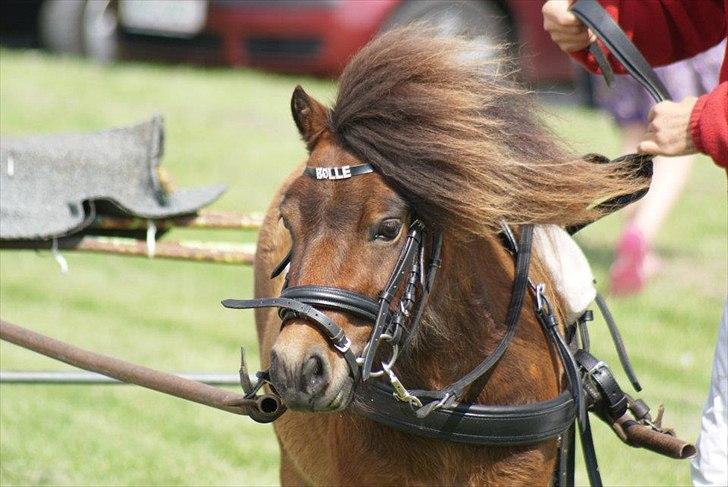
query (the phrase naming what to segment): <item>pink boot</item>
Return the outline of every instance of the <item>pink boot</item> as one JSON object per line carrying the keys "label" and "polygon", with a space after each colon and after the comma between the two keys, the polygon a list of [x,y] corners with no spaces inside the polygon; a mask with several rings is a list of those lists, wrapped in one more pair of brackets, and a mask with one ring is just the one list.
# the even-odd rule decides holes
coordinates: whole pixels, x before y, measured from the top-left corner
{"label": "pink boot", "polygon": [[649,251],[646,241],[641,231],[631,225],[622,234],[616,248],[616,256],[610,270],[610,290],[613,295],[627,296],[641,291],[647,278],[646,271],[646,261]]}

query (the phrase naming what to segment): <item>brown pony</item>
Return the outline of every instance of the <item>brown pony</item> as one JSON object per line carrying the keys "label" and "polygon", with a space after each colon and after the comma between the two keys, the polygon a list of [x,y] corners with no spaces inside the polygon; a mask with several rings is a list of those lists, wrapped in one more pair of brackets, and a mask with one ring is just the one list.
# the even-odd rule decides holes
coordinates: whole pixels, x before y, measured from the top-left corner
{"label": "brown pony", "polygon": [[[492,351],[501,337],[514,276],[513,259],[495,235],[499,222],[577,224],[592,220],[600,214],[595,204],[615,195],[636,191],[645,183],[632,177],[630,168],[619,164],[603,165],[563,155],[542,125],[526,93],[515,86],[504,71],[505,64],[466,40],[436,37],[421,29],[410,28],[386,33],[370,43],[349,63],[341,78],[335,106],[327,109],[297,86],[291,102],[293,117],[309,151],[308,166],[325,167],[371,163],[376,172],[338,181],[318,181],[302,175],[302,166],[294,171],[277,191],[260,232],[256,262],[256,296],[278,296],[284,278],[269,279],[272,269],[293,249],[288,275],[290,286],[318,284],[351,290],[376,299],[397,260],[413,214],[444,235],[443,263],[411,351],[397,363],[397,374],[408,387],[436,390],[460,378]],[[290,319],[283,328],[275,309],[257,309],[256,317],[263,367],[270,367],[272,382],[290,410],[274,423],[281,450],[281,482],[285,485],[548,485],[555,465],[557,440],[519,447],[483,447],[426,439],[397,432],[347,410],[356,389],[344,360],[315,327],[303,319]],[[472,386],[462,401],[488,404],[526,404],[555,397],[564,387],[560,365],[532,311],[534,302],[528,296],[515,339],[494,370]],[[361,354],[372,325],[346,313],[325,312],[346,331],[355,354]],[[530,277],[549,286],[551,282],[536,254],[531,264]],[[558,309],[559,297],[548,294]]]}

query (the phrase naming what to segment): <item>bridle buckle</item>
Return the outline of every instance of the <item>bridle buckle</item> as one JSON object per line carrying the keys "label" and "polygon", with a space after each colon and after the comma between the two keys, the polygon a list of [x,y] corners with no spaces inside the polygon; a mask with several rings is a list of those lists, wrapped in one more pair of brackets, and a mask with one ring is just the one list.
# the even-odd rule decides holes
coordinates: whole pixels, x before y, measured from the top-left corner
{"label": "bridle buckle", "polygon": [[606,363],[600,360],[592,367],[588,370],[586,372],[586,376],[591,379],[594,375],[595,374],[601,370],[609,370],[609,369]]}
{"label": "bridle buckle", "polygon": [[333,343],[333,347],[337,350],[343,354],[350,350],[351,345],[351,341],[347,336],[343,336],[343,343]]}

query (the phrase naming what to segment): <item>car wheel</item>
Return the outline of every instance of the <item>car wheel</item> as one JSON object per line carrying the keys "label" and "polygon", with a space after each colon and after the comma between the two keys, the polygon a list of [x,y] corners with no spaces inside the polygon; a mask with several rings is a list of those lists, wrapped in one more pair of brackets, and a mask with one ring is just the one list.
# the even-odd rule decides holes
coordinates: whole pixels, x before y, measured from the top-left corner
{"label": "car wheel", "polygon": [[119,42],[118,38],[119,26],[117,10],[112,0],[93,0],[85,3],[83,19],[83,32],[84,54],[97,61],[103,63],[111,62],[117,59],[119,51]]}
{"label": "car wheel", "polygon": [[38,26],[40,38],[42,45],[52,52],[64,54],[79,55],[83,54],[83,39],[82,28],[85,0],[68,0],[64,1],[46,0],[41,6],[38,19]]}
{"label": "car wheel", "polygon": [[115,60],[118,55],[118,25],[116,9],[112,0],[47,0],[42,4],[38,19],[40,38],[43,46],[53,52],[74,55],[86,55],[99,62],[109,62]]}
{"label": "car wheel", "polygon": [[471,0],[450,1],[446,0],[433,0],[429,1],[409,0],[402,4],[383,25],[381,32],[413,23],[423,23],[433,26],[438,33],[445,36],[454,35],[460,35],[474,38],[487,47],[493,48],[495,53],[498,48],[510,43],[510,23],[507,16],[494,2],[486,0],[479,1]]}

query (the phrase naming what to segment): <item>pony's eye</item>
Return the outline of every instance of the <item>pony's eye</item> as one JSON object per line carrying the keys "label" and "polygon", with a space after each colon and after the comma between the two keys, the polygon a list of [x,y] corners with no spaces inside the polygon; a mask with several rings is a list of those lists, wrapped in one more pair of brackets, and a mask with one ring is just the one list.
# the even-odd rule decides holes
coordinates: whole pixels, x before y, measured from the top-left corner
{"label": "pony's eye", "polygon": [[402,226],[402,222],[398,219],[394,218],[390,218],[380,222],[374,236],[374,240],[390,241],[395,239],[399,234],[401,230]]}
{"label": "pony's eye", "polygon": [[280,220],[284,227],[290,232],[290,226],[287,219],[283,216],[281,214],[280,219]]}

